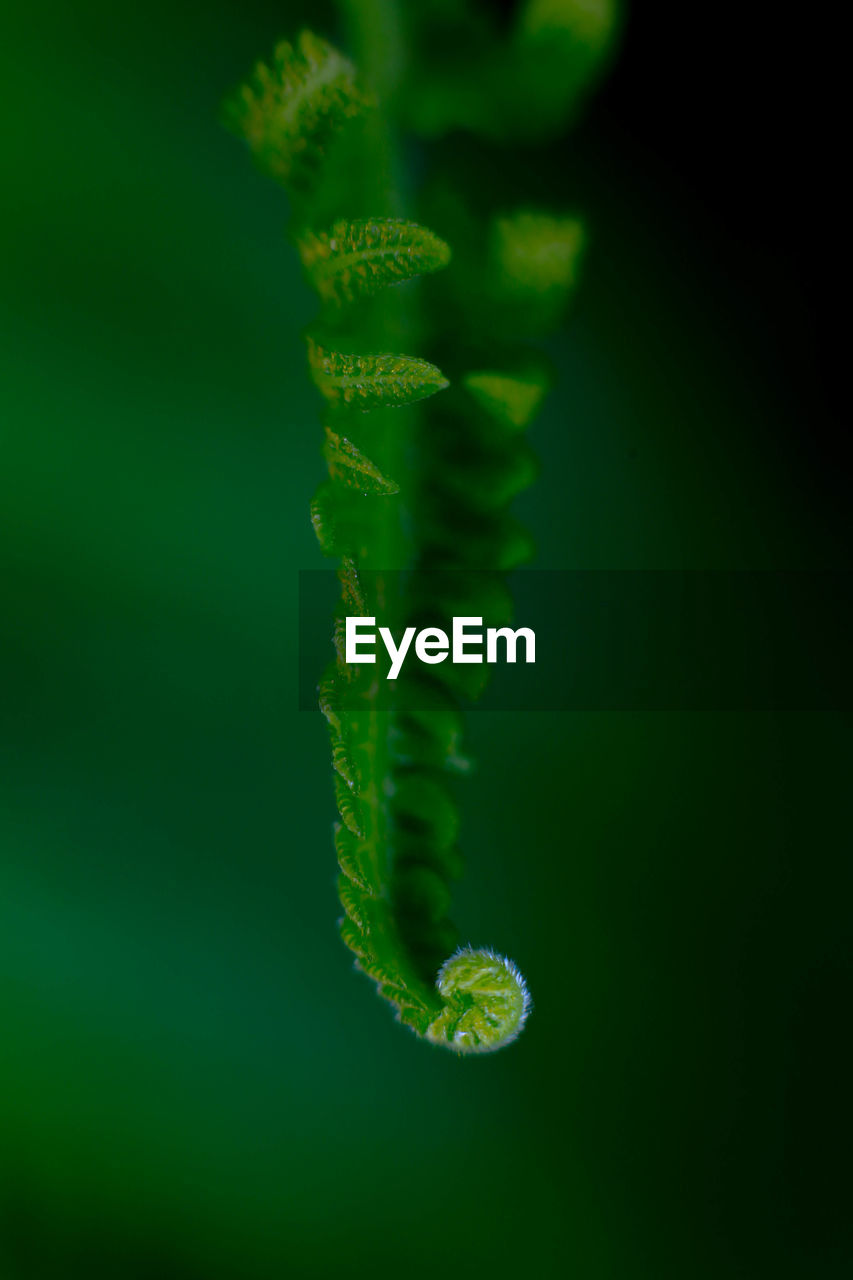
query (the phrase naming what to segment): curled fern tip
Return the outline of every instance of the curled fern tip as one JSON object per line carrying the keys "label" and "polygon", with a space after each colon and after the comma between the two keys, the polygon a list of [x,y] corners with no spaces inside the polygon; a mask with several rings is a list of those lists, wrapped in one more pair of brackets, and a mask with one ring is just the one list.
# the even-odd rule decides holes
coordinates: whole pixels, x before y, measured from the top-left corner
{"label": "curled fern tip", "polygon": [[444,1002],[443,1009],[427,1028],[426,1037],[434,1043],[451,1049],[460,1054],[486,1053],[502,1048],[515,1040],[523,1029],[532,1006],[526,982],[514,962],[486,949],[460,948],[440,969],[435,985]]}

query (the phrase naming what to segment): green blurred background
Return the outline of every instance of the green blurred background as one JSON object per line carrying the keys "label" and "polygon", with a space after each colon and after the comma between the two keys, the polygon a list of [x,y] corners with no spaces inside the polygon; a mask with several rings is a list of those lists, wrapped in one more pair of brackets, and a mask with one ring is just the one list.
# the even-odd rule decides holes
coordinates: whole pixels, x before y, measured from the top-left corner
{"label": "green blurred background", "polygon": [[[340,945],[330,829],[334,814],[322,719],[296,710],[297,570],[322,566],[306,504],[322,473],[316,405],[304,372],[301,332],[314,307],[283,234],[287,203],[217,123],[222,93],[301,21],[334,32],[326,5],[192,0],[134,8],[50,0],[12,15],[0,52],[3,133],[0,541],[0,1280],[104,1275],[178,1280],[480,1271],[601,1279],[850,1275],[850,1190],[847,1177],[850,727],[837,715],[473,714],[470,737],[481,766],[467,788],[462,836],[470,867],[453,912],[466,937],[514,956],[530,981],[537,1009],[519,1044],[489,1060],[459,1061],[419,1043],[395,1024]],[[818,568],[848,564],[846,479],[823,375],[817,309],[802,270],[822,199],[813,150],[797,219],[789,205],[805,119],[760,28],[730,30],[635,5],[616,73],[572,139],[530,157],[531,181],[588,214],[593,238],[582,289],[567,331],[551,345],[561,382],[531,440],[545,462],[541,482],[518,505],[540,544],[540,568]]]}

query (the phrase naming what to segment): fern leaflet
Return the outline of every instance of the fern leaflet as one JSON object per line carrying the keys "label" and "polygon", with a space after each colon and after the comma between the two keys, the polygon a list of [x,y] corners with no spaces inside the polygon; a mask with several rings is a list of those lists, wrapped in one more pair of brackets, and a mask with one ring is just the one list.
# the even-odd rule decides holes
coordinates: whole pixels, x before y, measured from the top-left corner
{"label": "fern leaflet", "polygon": [[327,302],[341,304],[350,302],[359,296],[371,294],[382,288],[446,266],[450,260],[450,250],[446,243],[428,229],[406,220],[377,218],[350,222],[341,219],[327,232],[306,231],[300,237],[297,245],[304,267],[321,298]]}
{"label": "fern leaflet", "polygon": [[418,357],[388,354],[359,355],[328,351],[309,338],[309,363],[314,382],[332,407],[346,407],[366,411],[377,408],[402,406],[426,398],[447,387],[448,381],[437,367]]}
{"label": "fern leaflet", "polygon": [[388,477],[349,440],[327,427],[325,433],[324,453],[332,479],[341,481],[346,486],[362,493],[382,494],[391,495],[399,492],[399,485]]}
{"label": "fern leaflet", "polygon": [[532,375],[525,377],[496,372],[472,372],[464,377],[464,385],[481,407],[510,431],[520,431],[529,426],[539,409],[547,391],[547,384],[543,378]]}
{"label": "fern leaflet", "polygon": [[276,46],[271,66],[259,63],[251,80],[237,91],[226,106],[226,122],[232,130],[245,138],[258,164],[274,178],[284,184],[300,187],[310,183],[331,139],[348,120],[361,114],[371,103],[370,97],[358,86],[353,65],[327,42],[309,31],[302,31],[298,37],[296,48],[284,41]]}

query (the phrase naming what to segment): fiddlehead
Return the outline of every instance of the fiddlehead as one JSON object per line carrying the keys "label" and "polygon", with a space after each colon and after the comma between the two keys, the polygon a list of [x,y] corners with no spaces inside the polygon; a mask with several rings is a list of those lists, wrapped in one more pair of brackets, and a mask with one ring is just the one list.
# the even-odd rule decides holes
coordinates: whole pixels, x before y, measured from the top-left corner
{"label": "fiddlehead", "polygon": [[[461,873],[458,809],[448,783],[471,766],[464,750],[460,699],[481,693],[484,668],[444,666],[400,685],[391,702],[381,699],[378,668],[345,662],[345,618],[384,616],[390,624],[423,616],[435,624],[455,614],[474,614],[500,626],[510,620],[511,602],[502,575],[531,557],[531,539],[507,508],[536,473],[535,459],[522,436],[545,396],[549,377],[534,353],[509,349],[509,367],[465,370],[454,388],[442,371],[447,344],[470,344],[467,298],[446,296],[457,323],[435,331],[436,361],[384,351],[406,329],[400,303],[382,303],[386,288],[449,266],[450,246],[426,226],[387,215],[371,167],[370,130],[356,140],[341,204],[377,201],[375,217],[346,218],[341,207],[330,228],[315,228],[311,191],[330,163],[330,142],[348,120],[376,106],[358,82],[352,64],[318,37],[303,32],[295,47],[279,44],[272,68],[261,67],[233,101],[229,123],[245,136],[258,161],[290,191],[301,220],[295,242],[307,276],[320,298],[322,331],[308,337],[308,366],[325,408],[323,455],[329,472],[311,502],[311,518],[323,552],[340,560],[341,599],[334,633],[336,657],[319,686],[319,703],[330,730],[338,822],[335,832],[343,939],[403,1022],[430,1041],[464,1053],[481,1053],[510,1043],[525,1024],[531,1001],[516,965],[489,950],[457,949],[457,932],[447,919],[451,881]],[[553,320],[573,279],[581,238],[579,224],[528,212],[493,222],[482,296],[490,302],[485,334],[506,348],[507,333],[536,336]],[[388,573],[413,559],[420,570],[406,596],[397,599]],[[420,403],[441,392],[435,410],[423,416]],[[407,462],[408,444],[418,444],[416,467]],[[360,196],[352,187],[354,171],[365,184]]]}
{"label": "fiddlehead", "polygon": [[444,963],[438,974],[437,987],[444,1001],[444,1008],[427,1030],[427,1037],[436,1044],[448,1044],[460,1052],[485,1052],[500,1048],[512,1041],[523,1026],[530,1008],[530,997],[523,979],[513,962],[488,951],[461,949]]}

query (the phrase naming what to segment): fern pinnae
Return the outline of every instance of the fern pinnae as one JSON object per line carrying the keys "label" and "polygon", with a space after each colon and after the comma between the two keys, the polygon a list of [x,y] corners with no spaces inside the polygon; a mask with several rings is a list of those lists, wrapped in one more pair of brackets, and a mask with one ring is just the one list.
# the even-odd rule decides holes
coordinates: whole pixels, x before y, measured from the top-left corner
{"label": "fern pinnae", "polygon": [[322,300],[339,306],[387,287],[445,267],[450,262],[451,252],[449,246],[429,229],[407,220],[386,218],[353,221],[339,220],[328,232],[304,231],[296,243],[304,268]]}
{"label": "fern pinnae", "polygon": [[338,810],[344,823],[353,835],[363,839],[365,832],[364,819],[361,804],[347,783],[340,775],[336,774],[334,781],[335,797]]}
{"label": "fern pinnae", "polygon": [[358,851],[358,843],[343,823],[339,822],[335,825],[334,834],[334,840],[337,859],[342,872],[356,887],[368,892],[375,897],[375,892],[369,882],[364,876]]}
{"label": "fern pinnae", "polygon": [[309,364],[315,384],[332,408],[350,408],[365,412],[372,409],[404,406],[426,398],[447,387],[449,382],[437,367],[418,357],[388,353],[360,355],[327,350],[309,337]]}
{"label": "fern pinnae", "polygon": [[383,495],[393,495],[399,493],[399,486],[396,481],[386,475],[349,439],[326,427],[323,451],[331,477],[347,487],[364,494]]}
{"label": "fern pinnae", "polygon": [[493,371],[477,371],[468,373],[463,380],[464,386],[483,410],[506,429],[512,431],[523,431],[532,423],[548,390],[546,378],[542,374],[517,375]]}
{"label": "fern pinnae", "polygon": [[259,62],[250,81],[243,85],[226,104],[226,124],[245,138],[258,165],[281,183],[299,188],[311,182],[332,138],[349,121],[372,106],[371,96],[358,85],[354,66],[338,50],[310,31],[301,31],[295,46],[283,41],[276,46],[271,67]]}
{"label": "fern pinnae", "polygon": [[344,739],[338,738],[333,740],[332,751],[332,760],[333,768],[354,792],[358,793],[358,775],[353,762],[348,745]]}
{"label": "fern pinnae", "polygon": [[367,604],[360,580],[357,563],[351,555],[343,555],[338,572],[338,579],[341,585],[342,593],[342,603],[348,614],[358,616],[367,616]]}

